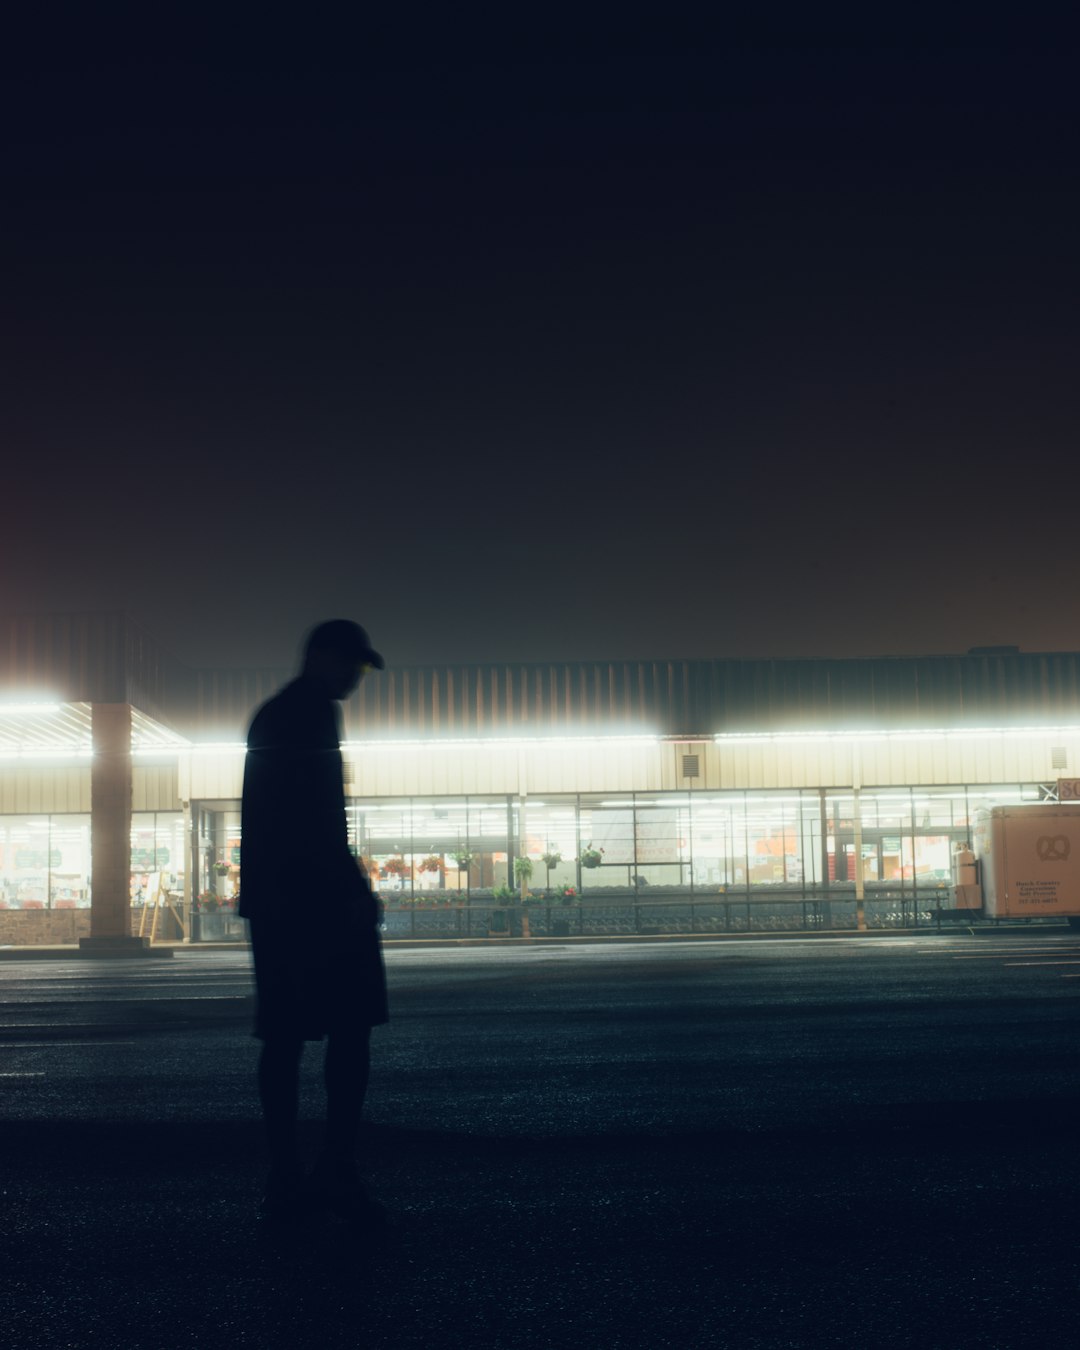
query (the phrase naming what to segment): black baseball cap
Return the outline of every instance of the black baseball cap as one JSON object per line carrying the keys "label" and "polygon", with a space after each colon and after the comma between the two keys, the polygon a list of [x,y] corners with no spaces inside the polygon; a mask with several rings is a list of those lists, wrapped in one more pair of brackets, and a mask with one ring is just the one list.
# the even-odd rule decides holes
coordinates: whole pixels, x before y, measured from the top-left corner
{"label": "black baseball cap", "polygon": [[309,632],[304,645],[305,656],[313,651],[330,651],[358,659],[380,670],[386,669],[384,659],[372,646],[368,633],[363,627],[350,620],[336,619],[320,623]]}

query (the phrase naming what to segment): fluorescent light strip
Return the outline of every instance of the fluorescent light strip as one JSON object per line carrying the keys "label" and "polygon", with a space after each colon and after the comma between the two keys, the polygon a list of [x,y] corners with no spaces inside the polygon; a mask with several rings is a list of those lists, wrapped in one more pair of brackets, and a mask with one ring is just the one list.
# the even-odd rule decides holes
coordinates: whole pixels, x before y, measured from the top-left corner
{"label": "fluorescent light strip", "polygon": [[[478,748],[578,748],[590,746],[643,746],[659,744],[659,737],[651,734],[563,737],[422,739],[362,741],[350,740],[341,743],[342,752],[368,752]],[[200,742],[189,747],[197,754],[246,753],[246,744],[234,742]]]}
{"label": "fluorescent light strip", "polygon": [[77,759],[91,759],[93,750],[88,746],[79,748],[67,746],[65,747],[39,747],[22,750],[0,750],[0,762],[19,761]]}
{"label": "fluorescent light strip", "polygon": [[347,741],[342,744],[342,750],[363,751],[478,748],[581,748],[591,746],[630,745],[654,745],[659,743],[659,737],[651,734],[567,737],[563,736],[454,738],[363,741]]}
{"label": "fluorescent light strip", "polygon": [[715,745],[778,743],[808,743],[828,741],[858,741],[872,740],[905,741],[933,739],[961,740],[1062,735],[1073,736],[1080,735],[1080,725],[1066,726],[986,727],[921,729],[784,732],[736,733],[718,733],[714,738]]}

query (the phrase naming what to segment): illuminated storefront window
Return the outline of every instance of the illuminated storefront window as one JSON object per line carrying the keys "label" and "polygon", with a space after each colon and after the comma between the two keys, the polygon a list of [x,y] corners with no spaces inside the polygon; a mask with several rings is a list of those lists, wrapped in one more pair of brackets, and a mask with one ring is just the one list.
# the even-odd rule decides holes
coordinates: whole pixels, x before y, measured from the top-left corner
{"label": "illuminated storefront window", "polygon": [[[362,859],[387,905],[484,902],[521,887],[512,863],[521,855],[532,864],[526,887],[538,899],[558,900],[570,892],[577,901],[688,896],[698,901],[810,896],[834,901],[856,891],[856,848],[861,844],[861,876],[866,894],[928,896],[949,886],[952,848],[970,838],[970,824],[978,807],[1036,799],[1038,785],[1006,784],[975,788],[960,786],[715,792],[554,794],[520,799],[510,796],[361,800],[349,798],[347,813],[350,848]],[[201,803],[196,809],[200,888],[228,909],[239,891],[239,803]],[[136,904],[152,882],[151,859],[171,890],[182,891],[183,822],[178,815],[159,813],[133,817],[133,898]],[[43,882],[31,869],[18,878],[26,896]],[[25,835],[30,818],[17,818]]]}
{"label": "illuminated storefront window", "polygon": [[240,888],[241,820],[239,803],[202,803],[193,812],[193,829],[195,834],[197,858],[197,888],[195,896],[197,909],[202,913],[232,915],[238,906]]}
{"label": "illuminated storefront window", "polygon": [[532,889],[559,894],[577,886],[577,870],[578,836],[576,799],[572,797],[549,798],[542,802],[529,801],[525,808],[524,851],[534,866],[529,885]]}
{"label": "illuminated storefront window", "polygon": [[90,816],[85,814],[45,816],[0,816],[0,908],[18,910],[88,908],[90,904]]}
{"label": "illuminated storefront window", "polygon": [[603,890],[629,890],[634,869],[634,802],[632,794],[609,796],[581,796],[579,810],[579,828],[582,892],[586,894]]}
{"label": "illuminated storefront window", "polygon": [[50,908],[57,909],[90,908],[91,846],[91,823],[89,814],[51,816],[50,821],[50,849],[49,894]]}
{"label": "illuminated storefront window", "polygon": [[[863,884],[865,888],[922,892],[946,889],[951,883],[951,854],[956,843],[970,843],[970,825],[979,806],[1011,804],[1037,799],[1036,786],[1015,784],[973,788],[955,787],[862,789],[858,799]],[[856,881],[856,800],[851,792],[826,795],[827,860],[830,885],[853,886]]]}
{"label": "illuminated storefront window", "polygon": [[130,895],[133,907],[151,904],[168,896],[175,903],[182,899],[186,869],[185,854],[185,825],[183,817],[178,811],[133,813],[131,831]]}
{"label": "illuminated storefront window", "polygon": [[384,899],[390,903],[433,895],[456,899],[507,884],[510,828],[513,823],[506,797],[394,802],[350,802],[347,808],[350,847],[363,861]]}
{"label": "illuminated storefront window", "polygon": [[632,880],[637,891],[644,892],[647,888],[668,887],[689,888],[692,872],[692,828],[688,797],[672,797],[663,799],[636,801],[634,813],[634,866]]}

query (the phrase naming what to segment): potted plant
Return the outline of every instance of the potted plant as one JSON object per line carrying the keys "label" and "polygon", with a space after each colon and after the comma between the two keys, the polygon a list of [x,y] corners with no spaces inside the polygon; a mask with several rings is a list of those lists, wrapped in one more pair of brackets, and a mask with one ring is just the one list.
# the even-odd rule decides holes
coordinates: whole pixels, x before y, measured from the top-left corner
{"label": "potted plant", "polygon": [[224,876],[228,875],[230,868],[229,863],[220,860],[214,863],[213,868],[216,875],[220,876]]}
{"label": "potted plant", "polygon": [[603,849],[594,847],[590,840],[588,843],[582,846],[579,856],[580,865],[585,868],[592,869],[599,867],[602,862]]}
{"label": "potted plant", "polygon": [[552,869],[557,867],[562,860],[561,852],[550,849],[541,855],[541,859],[545,866],[546,872],[546,887],[550,890],[550,873]]}
{"label": "potted plant", "polygon": [[[556,893],[556,900],[560,906],[569,907],[577,901],[578,895],[576,888],[571,885],[563,885]],[[571,925],[569,915],[559,918],[551,919],[550,930],[553,937],[569,936]]]}
{"label": "potted plant", "polygon": [[[459,849],[449,854],[459,872],[457,894],[459,903],[463,896],[468,897],[470,889],[470,880],[469,869],[476,860],[476,855],[467,849]],[[460,886],[462,872],[464,876],[464,887]]]}
{"label": "potted plant", "polygon": [[510,887],[504,886],[494,888],[492,895],[494,906],[490,914],[488,926],[489,935],[503,935],[509,933],[509,917],[506,907],[514,903],[515,893]]}
{"label": "potted plant", "polygon": [[531,859],[526,856],[519,856],[514,859],[513,866],[514,876],[520,887],[523,897],[526,892],[527,884],[533,875],[534,865]]}

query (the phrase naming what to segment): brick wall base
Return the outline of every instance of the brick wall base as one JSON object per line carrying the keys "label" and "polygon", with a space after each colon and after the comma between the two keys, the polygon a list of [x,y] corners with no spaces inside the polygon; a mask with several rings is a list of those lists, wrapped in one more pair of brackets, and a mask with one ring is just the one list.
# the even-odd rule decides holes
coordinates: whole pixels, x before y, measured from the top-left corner
{"label": "brick wall base", "polygon": [[[91,914],[89,909],[68,910],[36,910],[26,911],[0,910],[0,945],[12,946],[31,945],[68,945],[77,946],[81,938],[91,936]],[[159,915],[155,941],[179,941],[182,935],[172,913],[164,909]],[[137,936],[142,916],[142,910],[132,910],[130,932]],[[146,915],[145,936],[149,937],[153,916],[152,912]]]}

